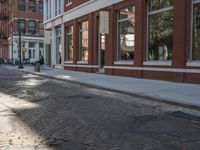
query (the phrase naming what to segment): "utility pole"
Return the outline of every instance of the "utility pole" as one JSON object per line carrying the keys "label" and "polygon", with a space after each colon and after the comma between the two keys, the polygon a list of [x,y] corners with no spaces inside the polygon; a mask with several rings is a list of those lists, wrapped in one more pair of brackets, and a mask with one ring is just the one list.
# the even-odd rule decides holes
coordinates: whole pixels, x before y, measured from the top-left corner
{"label": "utility pole", "polygon": [[24,68],[23,65],[21,58],[21,51],[22,53],[21,44],[21,35],[20,26],[20,22],[18,19],[18,25],[19,25],[18,29],[19,35],[19,64],[18,69],[23,69]]}

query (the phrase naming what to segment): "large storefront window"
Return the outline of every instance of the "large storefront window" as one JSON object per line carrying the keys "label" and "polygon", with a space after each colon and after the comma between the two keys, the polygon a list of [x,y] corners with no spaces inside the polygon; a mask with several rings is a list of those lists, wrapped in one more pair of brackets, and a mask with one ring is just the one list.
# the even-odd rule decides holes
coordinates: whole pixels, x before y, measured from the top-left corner
{"label": "large storefront window", "polygon": [[172,60],[173,46],[173,0],[149,0],[148,3],[148,21],[148,60],[157,61],[161,61]]}
{"label": "large storefront window", "polygon": [[193,34],[192,39],[193,37],[192,42],[192,60],[195,61],[200,61],[200,1],[198,0],[193,0]]}
{"label": "large storefront window", "polygon": [[118,19],[118,60],[134,60],[134,56],[135,42],[135,6],[129,6],[129,7],[119,10]]}
{"label": "large storefront window", "polygon": [[67,54],[66,52],[67,56],[67,60],[73,60],[73,26],[69,26],[66,28],[67,32],[66,38],[66,42]]}
{"label": "large storefront window", "polygon": [[80,23],[79,26],[79,61],[88,61],[88,21],[87,21]]}

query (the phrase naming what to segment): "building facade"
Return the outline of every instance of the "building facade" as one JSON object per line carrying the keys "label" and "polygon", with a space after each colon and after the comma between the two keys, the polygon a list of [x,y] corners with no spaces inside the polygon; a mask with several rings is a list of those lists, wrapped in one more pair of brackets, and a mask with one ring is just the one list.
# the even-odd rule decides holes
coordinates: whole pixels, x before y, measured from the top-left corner
{"label": "building facade", "polygon": [[9,21],[10,34],[8,40],[9,38],[9,58],[12,62],[17,63],[19,60],[20,51],[19,50],[19,31],[21,34],[21,41],[22,39],[21,46],[21,57],[24,62],[31,62],[39,60],[39,56],[43,56],[45,55],[44,48],[44,37],[43,16],[43,0],[15,0],[13,4],[13,7]]}
{"label": "building facade", "polygon": [[6,1],[0,1],[0,59],[4,61],[8,58],[8,39],[7,41],[9,34],[9,29],[8,27],[9,17],[8,2]]}
{"label": "building facade", "polygon": [[52,65],[62,65],[64,69],[77,71],[92,72],[97,73],[99,72],[111,75],[129,76],[131,77],[153,79],[181,82],[200,83],[200,0],[111,0],[56,0],[44,0],[45,10],[44,9],[45,16],[44,27],[51,32],[51,51]]}

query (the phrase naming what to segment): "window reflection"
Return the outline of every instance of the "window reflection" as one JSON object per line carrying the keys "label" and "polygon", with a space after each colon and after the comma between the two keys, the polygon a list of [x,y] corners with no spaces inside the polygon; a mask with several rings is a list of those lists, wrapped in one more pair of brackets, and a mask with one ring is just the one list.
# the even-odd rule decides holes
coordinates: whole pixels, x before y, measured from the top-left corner
{"label": "window reflection", "polygon": [[119,10],[118,27],[118,39],[119,43],[118,50],[118,60],[134,60],[134,55],[135,37],[135,29],[134,31],[135,25],[135,7],[133,6],[129,6],[129,7]]}
{"label": "window reflection", "polygon": [[25,0],[19,0],[18,3],[18,7],[19,11],[25,11],[26,9],[26,5]]}
{"label": "window reflection", "polygon": [[193,10],[193,33],[192,48],[192,60],[196,61],[200,61],[200,2],[195,4],[194,3]]}
{"label": "window reflection", "polygon": [[148,59],[151,60],[172,60],[173,42],[173,7],[168,7],[171,6],[172,0],[152,0],[150,1],[149,2],[150,6],[148,7],[152,8],[149,10],[155,10],[153,11],[149,11],[149,24],[148,43]]}
{"label": "window reflection", "polygon": [[21,20],[20,18],[19,22],[19,26],[20,32],[25,34],[25,20]]}
{"label": "window reflection", "polygon": [[154,11],[160,9],[166,8],[172,6],[173,6],[173,0],[149,0],[149,11]]}
{"label": "window reflection", "polygon": [[34,21],[29,21],[29,33],[32,34],[36,34],[36,22]]}
{"label": "window reflection", "polygon": [[88,21],[86,21],[79,24],[79,44],[80,42],[79,46],[80,44],[79,51],[79,60],[82,61],[88,61]]}
{"label": "window reflection", "polygon": [[36,0],[29,0],[29,12],[36,12]]}
{"label": "window reflection", "polygon": [[67,60],[73,60],[73,26],[69,26],[68,28],[67,26],[67,44],[66,42],[67,48]]}

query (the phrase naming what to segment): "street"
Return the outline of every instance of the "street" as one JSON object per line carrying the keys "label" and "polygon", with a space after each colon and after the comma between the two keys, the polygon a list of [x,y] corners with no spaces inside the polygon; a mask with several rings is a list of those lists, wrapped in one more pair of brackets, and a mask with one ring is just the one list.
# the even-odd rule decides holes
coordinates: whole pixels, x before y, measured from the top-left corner
{"label": "street", "polygon": [[144,98],[130,96],[123,94],[91,88],[85,86],[64,81],[47,78],[15,70],[6,69],[0,66],[0,150],[91,150],[200,150],[200,117],[185,113],[184,109],[176,106],[150,101]]}

